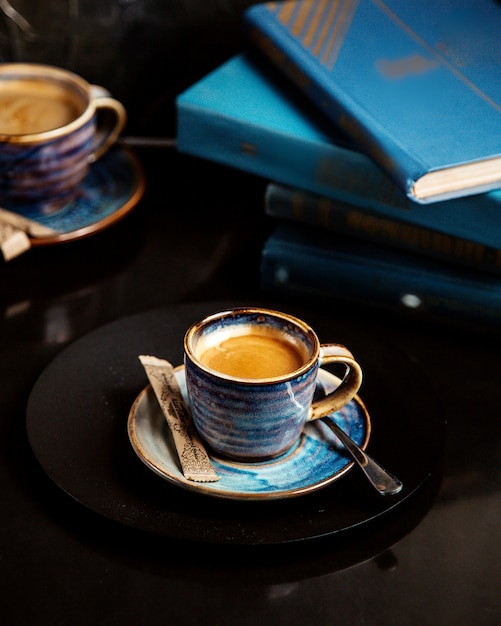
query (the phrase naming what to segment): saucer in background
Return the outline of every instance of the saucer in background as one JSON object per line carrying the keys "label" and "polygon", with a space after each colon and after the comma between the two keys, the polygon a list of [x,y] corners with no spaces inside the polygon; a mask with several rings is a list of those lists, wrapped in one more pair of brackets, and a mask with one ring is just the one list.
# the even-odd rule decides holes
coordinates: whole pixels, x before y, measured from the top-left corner
{"label": "saucer in background", "polygon": [[38,222],[55,230],[56,234],[45,237],[30,238],[31,246],[47,246],[83,238],[107,228],[128,214],[137,204],[143,195],[145,186],[145,178],[139,161],[129,149],[117,148],[110,151],[93,164],[82,184],[77,196],[71,203],[51,215],[37,218]]}

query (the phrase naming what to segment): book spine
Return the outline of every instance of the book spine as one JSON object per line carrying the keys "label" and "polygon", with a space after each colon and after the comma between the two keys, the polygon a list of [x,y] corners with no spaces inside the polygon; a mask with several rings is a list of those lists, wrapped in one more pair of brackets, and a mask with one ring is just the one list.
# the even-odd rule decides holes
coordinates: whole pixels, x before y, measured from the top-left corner
{"label": "book spine", "polygon": [[411,202],[367,156],[355,150],[324,140],[305,139],[296,134],[276,131],[271,128],[253,124],[197,106],[181,97],[177,102],[177,134],[176,145],[179,152],[216,162],[285,184],[302,188],[318,194],[366,206],[385,206],[389,204],[401,209],[409,208]]}
{"label": "book spine", "polygon": [[377,257],[377,253],[364,255],[352,254],[347,250],[337,251],[335,243],[327,250],[312,243],[300,244],[288,241],[274,232],[263,246],[260,273],[261,287],[264,292],[302,300],[316,298],[326,301],[349,301],[394,311],[406,311],[418,316],[428,316],[501,326],[501,285],[495,280],[464,278],[458,273],[446,273],[442,270],[422,268],[411,259],[408,264],[403,256],[399,262],[381,262]]}
{"label": "book spine", "polygon": [[[476,241],[407,221],[407,212],[398,211],[403,219],[398,219],[363,207],[345,203],[305,192],[299,189],[288,188],[274,183],[269,183],[265,193],[265,212],[268,216],[313,226],[387,245],[425,255],[444,261],[460,264],[479,270],[501,274],[501,250]],[[472,219],[479,219],[478,213],[480,209],[476,206]],[[427,220],[426,214],[421,213],[421,219]],[[437,211],[442,211],[443,207],[437,207]],[[418,214],[422,207],[417,207]]]}
{"label": "book spine", "polygon": [[[262,4],[251,7],[244,13],[244,23],[248,40],[323,111],[336,125],[357,141],[367,155],[377,163],[383,163],[388,174],[399,188],[413,201],[422,202],[413,193],[413,185],[426,171],[426,166],[413,156],[369,118],[366,110],[360,106],[338,87],[314,56],[309,56],[296,38],[286,29],[278,18],[280,11],[288,11],[286,6],[280,7],[285,3],[268,3],[268,7]],[[316,7],[310,2],[311,8],[307,8],[305,3],[306,10],[315,11]],[[378,126],[378,136],[371,129],[374,125]],[[354,10],[357,3],[348,3]],[[345,22],[349,21],[349,17],[345,17]]]}

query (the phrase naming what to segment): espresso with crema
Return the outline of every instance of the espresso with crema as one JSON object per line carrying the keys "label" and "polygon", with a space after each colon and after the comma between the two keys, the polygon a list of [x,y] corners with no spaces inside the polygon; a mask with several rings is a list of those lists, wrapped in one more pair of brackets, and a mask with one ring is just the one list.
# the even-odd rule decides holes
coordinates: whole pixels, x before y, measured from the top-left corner
{"label": "espresso with crema", "polygon": [[276,333],[257,333],[249,332],[245,334],[231,336],[214,345],[202,351],[199,357],[200,361],[208,367],[221,373],[236,377],[250,379],[260,379],[280,376],[290,374],[302,366],[307,360],[306,349],[302,350],[300,346],[286,340]]}
{"label": "espresso with crema", "polygon": [[23,135],[43,132],[67,125],[80,116],[85,106],[77,95],[60,84],[26,79],[3,81],[0,87],[0,135]]}

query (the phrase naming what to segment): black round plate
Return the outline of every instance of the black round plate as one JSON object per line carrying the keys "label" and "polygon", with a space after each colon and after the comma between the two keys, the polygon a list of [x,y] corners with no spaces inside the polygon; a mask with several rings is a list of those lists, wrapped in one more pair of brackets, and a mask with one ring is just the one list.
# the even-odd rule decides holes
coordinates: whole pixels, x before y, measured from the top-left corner
{"label": "black round plate", "polygon": [[186,491],[170,484],[149,470],[134,453],[127,436],[127,418],[133,401],[148,382],[138,354],[151,354],[181,365],[183,357],[182,339],[188,326],[205,315],[241,303],[207,302],[156,309],[122,319],[91,332],[62,351],[42,374],[33,388],[27,407],[27,432],[32,449],[41,466],[54,482],[77,501],[95,512],[124,525],[166,537],[215,544],[248,545],[276,544],[330,536],[367,524],[399,506],[423,485],[440,465],[444,436],[444,417],[429,381],[405,353],[378,335],[352,322],[305,310],[286,308],[289,312],[301,316],[314,327],[323,342],[334,341],[348,345],[362,365],[365,377],[360,394],[371,416],[373,430],[367,452],[404,482],[404,490],[396,496],[382,496],[376,493],[356,466],[344,479],[324,489],[298,498],[260,502],[226,501]]}

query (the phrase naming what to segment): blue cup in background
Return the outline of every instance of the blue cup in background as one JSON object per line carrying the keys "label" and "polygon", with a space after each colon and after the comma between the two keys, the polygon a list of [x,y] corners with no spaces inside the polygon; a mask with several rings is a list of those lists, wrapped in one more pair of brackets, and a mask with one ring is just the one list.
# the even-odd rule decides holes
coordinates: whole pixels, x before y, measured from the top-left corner
{"label": "blue cup in background", "polygon": [[74,73],[59,67],[33,63],[0,63],[0,206],[34,219],[42,215],[50,214],[69,203],[73,199],[91,164],[102,156],[117,140],[126,122],[126,111],[122,104],[101,87],[89,83]]}

